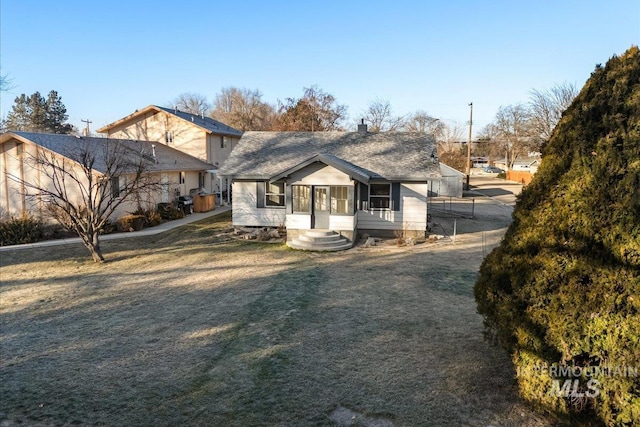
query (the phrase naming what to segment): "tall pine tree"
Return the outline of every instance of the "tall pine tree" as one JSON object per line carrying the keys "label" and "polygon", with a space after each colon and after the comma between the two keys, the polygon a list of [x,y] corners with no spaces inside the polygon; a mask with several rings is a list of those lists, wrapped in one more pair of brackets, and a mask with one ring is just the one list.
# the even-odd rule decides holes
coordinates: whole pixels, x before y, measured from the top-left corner
{"label": "tall pine tree", "polygon": [[38,91],[29,96],[23,94],[15,98],[14,104],[6,119],[3,123],[3,130],[10,130],[67,134],[74,131],[74,127],[70,124],[66,122],[68,118],[67,110],[57,92],[52,90],[45,99]]}

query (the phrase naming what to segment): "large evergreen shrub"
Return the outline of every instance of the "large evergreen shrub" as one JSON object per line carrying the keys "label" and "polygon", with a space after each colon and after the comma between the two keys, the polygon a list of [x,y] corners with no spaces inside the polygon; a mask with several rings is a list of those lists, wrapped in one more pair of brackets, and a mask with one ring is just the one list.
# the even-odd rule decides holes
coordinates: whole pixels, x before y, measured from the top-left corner
{"label": "large evergreen shrub", "polygon": [[11,217],[6,220],[0,220],[0,246],[33,243],[41,240],[43,232],[42,229],[43,227],[41,222],[33,216],[26,214],[16,217]]}
{"label": "large evergreen shrub", "polygon": [[[502,242],[483,262],[475,290],[479,312],[484,316],[486,326],[513,356],[521,396],[545,409],[564,414],[572,420],[597,420],[607,425],[640,425],[640,275],[640,51],[634,46],[622,56],[611,58],[605,67],[598,66],[556,128],[549,142],[543,149],[543,161],[533,181],[522,193],[513,214],[513,221]],[[566,379],[571,381],[572,390],[562,389]]]}

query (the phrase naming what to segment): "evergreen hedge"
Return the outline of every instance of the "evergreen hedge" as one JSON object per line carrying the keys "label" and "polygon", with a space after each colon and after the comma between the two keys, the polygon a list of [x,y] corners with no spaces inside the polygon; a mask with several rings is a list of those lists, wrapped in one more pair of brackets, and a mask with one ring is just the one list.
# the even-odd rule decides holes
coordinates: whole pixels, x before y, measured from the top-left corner
{"label": "evergreen hedge", "polygon": [[[543,152],[542,163],[531,184],[523,191],[514,210],[512,223],[499,247],[492,251],[484,261],[474,290],[479,312],[483,315],[487,329],[512,355],[521,396],[539,406],[566,417],[573,422],[585,421],[620,426],[640,425],[640,254],[640,50],[633,46],[625,54],[611,58],[605,67],[597,66],[577,98],[564,114]],[[577,388],[558,390],[569,379]]]}

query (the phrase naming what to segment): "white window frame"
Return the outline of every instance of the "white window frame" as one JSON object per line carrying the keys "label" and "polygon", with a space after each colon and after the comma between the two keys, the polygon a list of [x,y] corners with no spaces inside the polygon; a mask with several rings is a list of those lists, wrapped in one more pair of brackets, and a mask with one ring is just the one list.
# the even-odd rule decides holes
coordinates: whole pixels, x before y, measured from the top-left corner
{"label": "white window frame", "polygon": [[[286,186],[284,182],[266,182],[265,189],[265,207],[270,208],[285,208],[285,188]],[[270,196],[273,197],[277,197],[282,201],[275,204],[270,200]],[[273,186],[277,186],[278,192],[271,191]],[[282,190],[280,192],[280,186],[282,186]]]}
{"label": "white window frame", "polygon": [[[391,210],[392,200],[392,187],[391,183],[371,183],[369,186],[369,200],[368,204],[369,210]],[[372,194],[372,187],[378,185],[384,185],[388,186],[389,190],[388,195],[378,195]],[[374,207],[374,204],[372,203],[372,199],[388,199],[388,207]]]}
{"label": "white window frame", "polygon": [[[311,214],[311,185],[292,185],[292,212],[295,214]],[[296,190],[304,188],[307,190],[307,197],[296,197]],[[298,204],[300,207],[300,200],[306,200],[306,210],[296,209]]]}
{"label": "white window frame", "polygon": [[[330,211],[331,215],[349,215],[349,204],[354,202],[349,200],[349,186],[330,186]],[[333,189],[339,189],[345,192],[346,198],[342,198],[338,199],[333,195],[337,193],[337,191]],[[338,204],[338,201],[344,201],[345,212],[339,212],[337,208]]]}

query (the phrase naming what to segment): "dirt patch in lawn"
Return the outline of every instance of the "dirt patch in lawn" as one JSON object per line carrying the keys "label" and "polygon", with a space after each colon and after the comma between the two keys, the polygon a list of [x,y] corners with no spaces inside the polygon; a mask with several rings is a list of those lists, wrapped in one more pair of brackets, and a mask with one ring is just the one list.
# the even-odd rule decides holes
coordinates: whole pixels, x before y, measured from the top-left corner
{"label": "dirt patch in lawn", "polygon": [[156,236],[103,243],[107,265],[93,265],[80,245],[3,253],[1,258],[0,313],[0,422],[48,425],[210,426],[413,425],[548,426],[551,421],[535,413],[517,398],[513,368],[505,352],[483,341],[482,320],[476,312],[472,288],[484,251],[497,243],[505,230],[494,223],[490,231],[473,231],[475,225],[455,244],[397,248],[358,248],[338,253],[310,253],[291,250],[282,245],[229,241],[224,231],[230,227],[228,216],[196,223]]}

